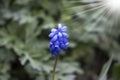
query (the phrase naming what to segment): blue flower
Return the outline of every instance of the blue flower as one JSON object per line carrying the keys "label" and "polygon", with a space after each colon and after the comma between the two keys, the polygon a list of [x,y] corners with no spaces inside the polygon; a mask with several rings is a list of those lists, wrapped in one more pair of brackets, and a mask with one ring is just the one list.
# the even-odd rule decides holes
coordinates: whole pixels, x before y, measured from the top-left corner
{"label": "blue flower", "polygon": [[49,47],[50,45],[50,51],[52,55],[57,56],[60,52],[62,50],[67,50],[68,47],[67,46],[69,42],[67,38],[68,38],[69,35],[66,33],[67,29],[67,27],[62,25],[63,24],[58,24],[58,28],[56,29],[53,28],[51,31],[50,35],[49,33],[50,40],[51,38],[50,42]]}

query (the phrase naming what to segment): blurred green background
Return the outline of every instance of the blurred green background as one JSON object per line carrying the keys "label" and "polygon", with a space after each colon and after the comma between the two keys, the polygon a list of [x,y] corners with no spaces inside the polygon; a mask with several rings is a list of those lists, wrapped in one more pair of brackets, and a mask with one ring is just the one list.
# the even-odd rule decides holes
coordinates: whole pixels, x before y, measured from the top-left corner
{"label": "blurred green background", "polygon": [[58,23],[62,23],[68,27],[69,40],[70,41],[68,50],[60,53],[60,55],[56,71],[56,80],[120,80],[120,27],[119,20],[113,23],[113,19],[114,15],[111,17],[104,15],[101,16],[96,9],[85,13],[80,13],[86,10],[92,8],[91,6],[83,6],[90,3],[84,3],[79,0],[73,1],[75,0],[0,0],[0,80],[51,80],[53,66],[55,58],[50,54],[49,49],[49,40],[48,35],[50,32],[51,28],[56,28]]}

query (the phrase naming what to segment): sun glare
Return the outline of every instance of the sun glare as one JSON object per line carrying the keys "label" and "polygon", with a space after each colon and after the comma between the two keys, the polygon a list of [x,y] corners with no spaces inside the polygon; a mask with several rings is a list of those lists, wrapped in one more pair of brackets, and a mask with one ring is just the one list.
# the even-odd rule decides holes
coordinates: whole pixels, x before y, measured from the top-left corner
{"label": "sun glare", "polygon": [[115,11],[119,11],[120,13],[120,0],[105,0],[106,7],[110,8],[110,10]]}
{"label": "sun glare", "polygon": [[71,9],[75,10],[76,13],[77,11],[76,15],[80,16],[85,14],[88,13],[88,14],[91,13],[90,19],[87,20],[88,23],[90,23],[94,20],[95,20],[92,26],[94,27],[99,25],[97,24],[101,24],[101,23],[105,24],[105,26],[107,25],[112,26],[117,23],[120,18],[120,0],[72,0],[71,2],[75,3],[77,2],[82,4],[79,6],[74,7]]}

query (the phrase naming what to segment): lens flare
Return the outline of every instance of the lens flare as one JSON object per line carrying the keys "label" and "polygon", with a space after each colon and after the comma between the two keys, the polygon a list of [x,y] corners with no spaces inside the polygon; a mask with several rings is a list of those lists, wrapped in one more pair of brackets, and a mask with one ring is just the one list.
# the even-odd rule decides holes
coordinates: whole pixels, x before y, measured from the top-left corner
{"label": "lens flare", "polygon": [[[109,27],[113,28],[112,27],[119,23],[120,17],[120,0],[70,0],[70,3],[72,3],[72,5],[77,3],[77,4],[79,3],[80,5],[75,6],[71,8],[75,13],[73,16],[78,16],[78,17],[74,19],[76,21],[80,19],[80,18],[84,18],[84,16],[86,20],[85,22],[86,26],[88,23],[88,27],[90,26],[94,27],[90,29],[93,30],[93,28],[96,29],[94,28],[98,29],[98,26],[100,29],[101,25],[103,28],[103,25],[105,29],[103,31],[108,29],[108,27],[111,28]],[[90,18],[89,19],[87,18],[86,17],[86,16]]]}
{"label": "lens flare", "polygon": [[120,0],[105,0],[105,4],[107,8],[111,9],[109,10],[116,12],[114,11],[120,12]]}

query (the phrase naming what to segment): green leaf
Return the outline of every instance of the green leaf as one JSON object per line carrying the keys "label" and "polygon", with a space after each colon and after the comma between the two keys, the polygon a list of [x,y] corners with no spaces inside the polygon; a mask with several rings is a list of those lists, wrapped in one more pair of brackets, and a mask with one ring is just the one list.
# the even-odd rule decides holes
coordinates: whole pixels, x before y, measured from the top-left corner
{"label": "green leaf", "polygon": [[112,55],[108,62],[104,65],[100,74],[99,79],[100,80],[107,80],[107,74],[111,65],[113,59],[113,55]]}
{"label": "green leaf", "polygon": [[113,68],[113,80],[119,80],[120,78],[120,64],[118,62]]}

